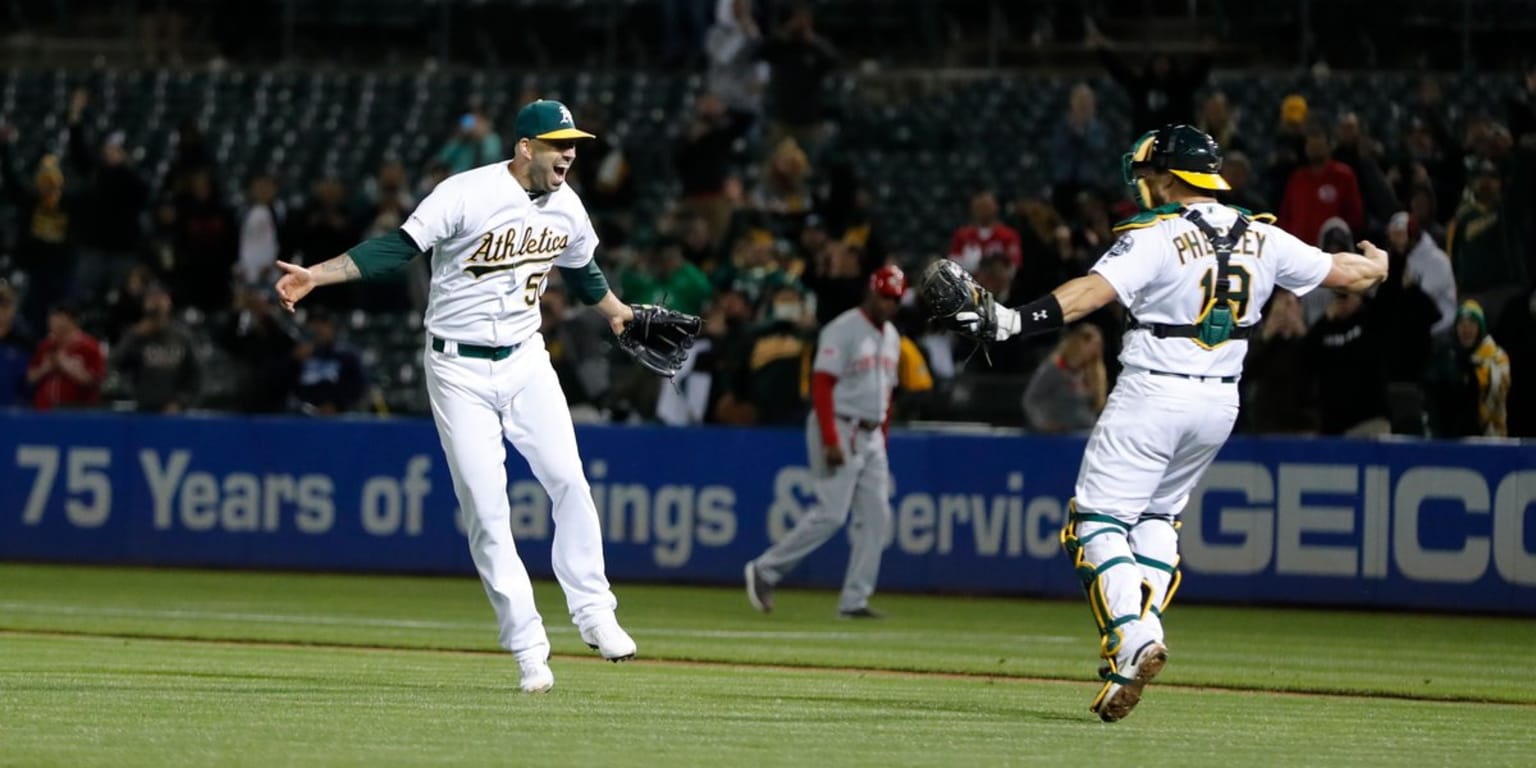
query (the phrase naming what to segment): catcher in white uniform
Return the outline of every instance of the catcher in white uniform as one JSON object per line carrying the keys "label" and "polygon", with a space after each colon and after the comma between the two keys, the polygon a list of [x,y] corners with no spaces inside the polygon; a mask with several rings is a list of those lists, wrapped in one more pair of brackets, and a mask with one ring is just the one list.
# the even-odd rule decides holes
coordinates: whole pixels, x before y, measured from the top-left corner
{"label": "catcher in white uniform", "polygon": [[1125,178],[1145,211],[1115,228],[1121,235],[1086,276],[1067,282],[1048,295],[1016,310],[1000,307],[962,271],[943,261],[925,274],[921,294],[931,314],[958,330],[987,342],[1056,330],[1116,299],[1130,315],[1120,359],[1125,367],[1089,439],[1061,541],[1085,588],[1100,637],[1102,687],[1090,707],[1106,723],[1122,719],[1137,705],[1146,684],[1162,670],[1169,656],[1161,617],[1179,584],[1177,520],[1191,492],[1229,434],[1238,411],[1238,382],[1248,342],[1276,285],[1301,295],[1319,286],[1354,292],[1369,290],[1387,275],[1387,255],[1368,242],[1358,243],[1365,255],[1322,252],[1270,224],[1274,219],[1217,203],[1211,192],[1230,188],[1220,175],[1221,151],[1212,138],[1192,127],[1178,124],[1142,135],[1123,159]]}
{"label": "catcher in white uniform", "polygon": [[576,140],[593,136],[576,128],[570,112],[559,102],[538,99],[522,108],[515,119],[514,158],[451,176],[436,187],[397,231],[362,243],[342,255],[309,268],[278,262],[283,274],[276,287],[288,310],[316,287],[386,274],[430,251],[431,281],[423,362],[432,411],[465,521],[473,559],[498,620],[500,644],[518,658],[524,692],[545,692],[553,686],[548,641],[529,578],[512,540],[505,460],[505,441],[516,447],[551,498],[554,522],[553,566],[582,639],[612,662],[634,657],[637,645],[615,620],[616,601],[605,574],[600,525],[579,456],[569,411],[540,334],[540,298],[552,269],[559,268],[566,286],[608,319],[621,347],[642,365],[662,375],[675,375],[701,325],[698,318],[651,306],[626,306],[611,292],[593,257],[599,241],[578,195],[564,184],[575,155]]}
{"label": "catcher in white uniform", "polygon": [[898,267],[888,264],[872,273],[864,303],[835,317],[820,331],[812,381],[813,409],[807,421],[807,447],[818,504],[778,542],[745,566],[746,592],[751,605],[765,613],[773,611],[773,586],[852,518],[849,535],[852,548],[838,607],[841,618],[882,618],[882,614],[867,605],[875,589],[891,515],[891,481],[886,446],[886,432],[900,358],[900,335],[892,323],[906,288],[906,278]]}

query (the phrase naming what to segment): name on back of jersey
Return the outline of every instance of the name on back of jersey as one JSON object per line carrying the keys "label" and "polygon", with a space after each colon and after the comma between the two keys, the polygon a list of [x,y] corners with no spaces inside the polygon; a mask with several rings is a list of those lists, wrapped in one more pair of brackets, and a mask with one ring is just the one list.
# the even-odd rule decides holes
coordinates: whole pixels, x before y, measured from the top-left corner
{"label": "name on back of jersey", "polygon": [[477,278],[489,273],[510,269],[527,264],[551,261],[567,248],[570,238],[569,233],[558,232],[546,227],[540,229],[536,235],[533,226],[521,228],[513,226],[502,232],[487,232],[482,235],[478,247],[466,260],[465,271]]}
{"label": "name on back of jersey", "polygon": [[[1174,237],[1172,240],[1180,265],[1206,258],[1215,259],[1216,253],[1209,241],[1197,230],[1190,230]],[[1251,227],[1245,231],[1240,244],[1232,252],[1233,257],[1250,256],[1256,259],[1262,258],[1264,245],[1267,239],[1267,235]]]}

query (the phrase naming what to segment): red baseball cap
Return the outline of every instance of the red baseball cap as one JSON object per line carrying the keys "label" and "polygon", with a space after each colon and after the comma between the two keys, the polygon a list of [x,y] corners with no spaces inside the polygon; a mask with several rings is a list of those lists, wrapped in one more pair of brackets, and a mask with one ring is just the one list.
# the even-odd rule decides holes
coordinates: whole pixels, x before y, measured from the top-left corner
{"label": "red baseball cap", "polygon": [[879,268],[871,275],[869,289],[876,294],[892,298],[901,298],[907,287],[907,282],[903,271],[895,265],[887,265]]}

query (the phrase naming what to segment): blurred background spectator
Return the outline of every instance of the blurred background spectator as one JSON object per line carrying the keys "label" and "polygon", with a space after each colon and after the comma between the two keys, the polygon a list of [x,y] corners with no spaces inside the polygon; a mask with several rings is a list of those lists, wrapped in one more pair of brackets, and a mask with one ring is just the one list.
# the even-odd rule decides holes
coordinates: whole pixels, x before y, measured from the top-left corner
{"label": "blurred background spectator", "polygon": [[101,343],[80,328],[78,312],[71,304],[58,304],[49,311],[47,323],[48,334],[37,347],[26,373],[27,384],[34,390],[34,407],[38,410],[95,406],[100,400],[100,391],[106,375],[106,365]]}
{"label": "blurred background spectator", "polygon": [[16,407],[26,404],[27,386],[27,371],[33,355],[34,341],[20,323],[18,315],[19,306],[15,292],[8,284],[0,282],[0,409]]}
{"label": "blurred background spectator", "polygon": [[321,308],[311,308],[305,327],[305,338],[296,345],[292,354],[293,359],[290,395],[301,412],[313,415],[334,415],[355,409],[363,397],[367,383],[360,358],[354,350],[339,343],[337,326],[333,314]]}
{"label": "blurred background spectator", "polygon": [[143,316],[114,349],[111,356],[111,367],[121,376],[139,411],[153,413],[179,413],[198,405],[201,383],[201,369],[190,334],[173,321],[171,295],[160,285],[152,285],[145,291]]}
{"label": "blurred background spectator", "polygon": [[1068,331],[1053,353],[1036,368],[1025,391],[1023,406],[1031,428],[1041,433],[1086,433],[1091,430],[1107,400],[1107,380],[1103,357],[1102,333],[1094,325],[1078,324]]}

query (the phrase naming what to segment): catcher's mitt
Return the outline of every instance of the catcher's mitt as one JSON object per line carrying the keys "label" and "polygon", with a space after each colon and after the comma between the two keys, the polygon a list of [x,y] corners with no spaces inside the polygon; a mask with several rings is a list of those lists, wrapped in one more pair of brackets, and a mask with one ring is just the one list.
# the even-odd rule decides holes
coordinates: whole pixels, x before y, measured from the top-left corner
{"label": "catcher's mitt", "polygon": [[998,339],[998,324],[995,301],[989,291],[978,284],[972,275],[957,263],[948,259],[939,259],[926,267],[918,279],[918,295],[930,319],[940,326],[982,342],[991,342]]}
{"label": "catcher's mitt", "polygon": [[670,378],[676,375],[686,360],[687,352],[702,329],[702,320],[698,317],[655,305],[631,305],[634,315],[617,339],[618,346],[648,370],[660,376]]}

